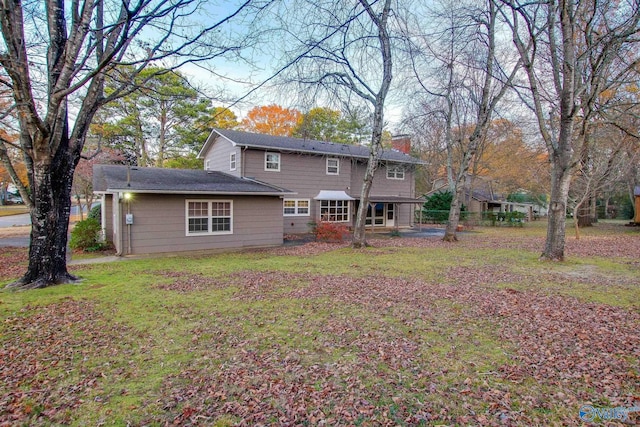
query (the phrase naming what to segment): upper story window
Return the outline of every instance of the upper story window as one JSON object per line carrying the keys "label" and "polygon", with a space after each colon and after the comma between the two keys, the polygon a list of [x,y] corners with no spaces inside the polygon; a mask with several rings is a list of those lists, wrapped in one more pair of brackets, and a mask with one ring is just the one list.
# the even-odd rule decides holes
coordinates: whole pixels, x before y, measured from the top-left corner
{"label": "upper story window", "polygon": [[231,171],[235,171],[236,169],[236,153],[231,153],[230,156],[230,169]]}
{"label": "upper story window", "polygon": [[339,173],[339,167],[340,163],[338,158],[327,158],[326,161],[326,174],[331,175],[338,175]]}
{"label": "upper story window", "polygon": [[280,171],[280,162],[281,158],[279,153],[267,152],[265,152],[265,171]]}
{"label": "upper story window", "polygon": [[387,179],[391,179],[404,180],[405,176],[405,171],[404,167],[400,166],[387,166]]}
{"label": "upper story window", "polygon": [[207,159],[205,161],[205,170],[210,170],[210,161],[211,160]]}

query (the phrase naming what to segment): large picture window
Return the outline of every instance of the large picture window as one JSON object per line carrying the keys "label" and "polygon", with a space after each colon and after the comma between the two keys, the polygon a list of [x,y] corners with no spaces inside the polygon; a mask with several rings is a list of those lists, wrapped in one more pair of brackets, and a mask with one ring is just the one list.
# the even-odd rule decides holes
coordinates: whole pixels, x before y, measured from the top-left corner
{"label": "large picture window", "polygon": [[265,152],[265,171],[280,171],[280,154],[278,153],[269,152]]}
{"label": "large picture window", "polygon": [[233,232],[232,219],[232,201],[228,200],[186,200],[186,235],[230,234]]}
{"label": "large picture window", "polygon": [[283,206],[283,216],[309,216],[310,212],[309,209],[310,203],[310,199],[284,199]]}
{"label": "large picture window", "polygon": [[349,222],[349,200],[321,200],[320,214],[321,220],[332,222]]}

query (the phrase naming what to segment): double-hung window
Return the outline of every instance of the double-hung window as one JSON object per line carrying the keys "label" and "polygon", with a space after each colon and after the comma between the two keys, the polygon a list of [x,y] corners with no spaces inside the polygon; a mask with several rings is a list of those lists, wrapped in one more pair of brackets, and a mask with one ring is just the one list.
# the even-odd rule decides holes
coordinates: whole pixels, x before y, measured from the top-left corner
{"label": "double-hung window", "polygon": [[236,153],[230,153],[230,169],[231,171],[235,171],[236,169]]}
{"label": "double-hung window", "polygon": [[186,235],[233,234],[233,229],[232,219],[233,211],[233,202],[230,200],[186,200]]}
{"label": "double-hung window", "polygon": [[387,169],[387,179],[405,180],[404,179],[405,175],[405,171],[404,167],[400,166],[388,166]]}
{"label": "double-hung window", "polygon": [[337,158],[327,158],[326,161],[326,174],[329,175],[339,175],[339,159]]}
{"label": "double-hung window", "polygon": [[281,158],[279,153],[267,152],[265,152],[265,171],[280,171],[280,162]]}
{"label": "double-hung window", "polygon": [[320,208],[320,216],[322,220],[332,222],[349,222],[349,200],[322,200]]}
{"label": "double-hung window", "polygon": [[310,199],[284,199],[283,204],[283,216],[309,216],[310,212],[309,208],[310,204]]}

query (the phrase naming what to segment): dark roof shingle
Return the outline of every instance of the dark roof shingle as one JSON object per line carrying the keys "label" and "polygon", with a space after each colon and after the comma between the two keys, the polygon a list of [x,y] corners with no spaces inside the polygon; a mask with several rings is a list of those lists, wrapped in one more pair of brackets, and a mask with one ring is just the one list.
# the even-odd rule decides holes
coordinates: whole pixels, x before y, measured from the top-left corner
{"label": "dark roof shingle", "polygon": [[[369,150],[368,146],[342,144],[313,140],[269,135],[222,129],[214,129],[212,132],[217,133],[238,145],[257,148],[271,149],[275,150],[316,154],[333,155],[366,159],[369,155]],[[403,163],[418,164],[424,163],[421,160],[396,150],[390,149],[386,149],[382,152],[381,160]],[[200,153],[201,155],[208,147],[209,142],[207,142]]]}
{"label": "dark roof shingle", "polygon": [[254,194],[277,195],[292,193],[288,190],[254,180],[236,177],[225,173],[213,171],[155,168],[115,165],[95,165],[93,180],[94,192],[130,191],[154,193],[209,194]]}

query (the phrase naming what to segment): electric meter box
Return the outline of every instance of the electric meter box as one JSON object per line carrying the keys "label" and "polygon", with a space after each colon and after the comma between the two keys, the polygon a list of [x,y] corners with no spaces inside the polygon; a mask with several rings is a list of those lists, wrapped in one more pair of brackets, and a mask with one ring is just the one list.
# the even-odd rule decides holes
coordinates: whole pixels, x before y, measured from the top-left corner
{"label": "electric meter box", "polygon": [[133,223],[133,214],[126,214],[125,217],[125,224],[128,225],[132,225]]}

